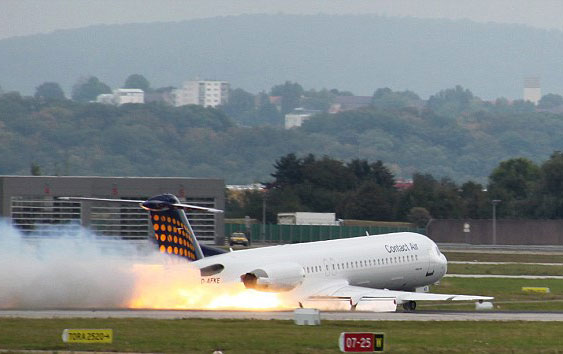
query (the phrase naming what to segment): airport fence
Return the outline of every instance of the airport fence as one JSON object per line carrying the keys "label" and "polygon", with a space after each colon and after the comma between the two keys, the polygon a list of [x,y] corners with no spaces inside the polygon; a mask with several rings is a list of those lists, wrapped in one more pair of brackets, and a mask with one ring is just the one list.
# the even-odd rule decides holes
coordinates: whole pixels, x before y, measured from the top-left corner
{"label": "airport fence", "polygon": [[[262,243],[283,244],[308,242],[326,240],[355,237],[369,235],[397,232],[414,232],[426,234],[425,228],[393,227],[367,226],[339,226],[317,225],[301,225],[251,224],[247,234],[251,242]],[[225,234],[227,238],[234,232],[247,232],[245,224],[225,223]],[[261,231],[265,225],[265,231]]]}

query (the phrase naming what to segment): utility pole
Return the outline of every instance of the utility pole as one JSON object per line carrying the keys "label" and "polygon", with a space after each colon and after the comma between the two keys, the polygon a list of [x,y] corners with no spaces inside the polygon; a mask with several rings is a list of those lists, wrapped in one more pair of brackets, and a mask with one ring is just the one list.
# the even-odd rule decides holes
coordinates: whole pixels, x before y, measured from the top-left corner
{"label": "utility pole", "polygon": [[262,225],[261,236],[263,243],[265,243],[265,239],[266,219],[266,199],[267,193],[265,189],[263,192],[262,215]]}
{"label": "utility pole", "polygon": [[493,208],[492,218],[493,230],[493,237],[492,244],[495,245],[497,244],[496,231],[496,205],[502,201],[500,200],[493,200],[491,201]]}

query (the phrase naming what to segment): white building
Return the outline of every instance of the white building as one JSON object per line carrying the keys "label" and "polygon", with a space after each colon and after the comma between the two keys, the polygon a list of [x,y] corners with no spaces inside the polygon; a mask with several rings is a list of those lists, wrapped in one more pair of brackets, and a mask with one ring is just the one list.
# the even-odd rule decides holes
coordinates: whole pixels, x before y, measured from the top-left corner
{"label": "white building", "polygon": [[140,89],[115,89],[112,94],[102,94],[97,96],[96,102],[106,104],[123,105],[121,104],[131,103],[144,104],[144,91]]}
{"label": "white building", "polygon": [[140,89],[118,89],[113,91],[114,99],[115,103],[118,105],[129,103],[133,103],[144,104],[144,91]]}
{"label": "white building", "polygon": [[112,94],[101,94],[97,96],[96,101],[97,103],[108,104],[115,104],[114,101],[114,95]]}
{"label": "white building", "polygon": [[523,97],[524,101],[529,101],[537,105],[541,97],[541,88],[540,81],[539,77],[529,77],[524,79],[524,90]]}
{"label": "white building", "polygon": [[285,129],[289,129],[295,127],[299,127],[314,114],[320,113],[320,111],[314,110],[306,110],[302,108],[296,108],[294,111],[285,115]]}
{"label": "white building", "polygon": [[198,81],[188,81],[184,83],[182,87],[174,91],[174,96],[175,106],[180,106],[192,104],[199,105],[206,107],[215,107],[224,104],[228,102],[229,88],[229,83],[224,81],[196,80]]}

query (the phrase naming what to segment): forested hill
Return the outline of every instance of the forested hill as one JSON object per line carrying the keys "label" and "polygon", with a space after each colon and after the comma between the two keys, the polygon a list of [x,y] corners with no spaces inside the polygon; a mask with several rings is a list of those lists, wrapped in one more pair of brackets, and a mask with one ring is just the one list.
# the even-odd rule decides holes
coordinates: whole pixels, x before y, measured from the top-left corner
{"label": "forested hill", "polygon": [[194,106],[174,107],[156,104],[112,106],[89,103],[77,103],[69,100],[49,101],[10,93],[0,96],[0,174],[29,174],[31,164],[39,165],[43,174],[79,175],[223,177],[227,183],[247,183],[271,180],[274,162],[288,153],[324,155],[348,161],[357,157],[371,161],[382,160],[396,177],[409,178],[414,172],[429,173],[437,177],[449,177],[461,183],[471,179],[483,183],[500,161],[515,157],[526,157],[537,162],[546,161],[555,150],[562,150],[563,116],[535,111],[529,104],[509,105],[502,101],[492,104],[476,100],[456,107],[453,99],[440,99],[438,94],[428,101],[426,108],[374,106],[362,110],[315,116],[301,128],[288,130],[274,127],[240,127],[219,110]]}
{"label": "forested hill", "polygon": [[563,32],[541,30],[517,25],[481,24],[465,20],[458,21],[370,16],[336,16],[244,15],[168,23],[95,26],[80,29],[57,31],[49,34],[10,38],[0,41],[0,86],[6,91],[16,90],[31,95],[35,87],[45,81],[59,82],[68,94],[72,85],[81,77],[93,75],[115,88],[131,73],[142,73],[156,86],[178,86],[184,81],[198,77],[231,81],[232,85],[256,93],[286,80],[298,82],[308,88],[339,88],[360,95],[371,95],[376,87],[389,87],[395,90],[410,89],[425,97],[443,88],[459,84],[471,88],[475,95],[486,99],[499,97],[520,98],[522,94],[523,78],[527,76],[540,76],[544,92],[563,93],[563,70],[558,70],[563,53]]}

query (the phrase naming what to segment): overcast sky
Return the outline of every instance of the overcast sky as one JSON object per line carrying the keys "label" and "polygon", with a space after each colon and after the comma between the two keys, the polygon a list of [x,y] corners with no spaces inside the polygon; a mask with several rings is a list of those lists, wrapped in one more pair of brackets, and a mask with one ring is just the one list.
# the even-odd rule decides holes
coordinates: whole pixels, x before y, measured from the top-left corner
{"label": "overcast sky", "polygon": [[98,24],[135,23],[166,21],[179,21],[197,18],[258,13],[314,14],[318,13],[337,14],[376,14],[390,16],[405,16],[427,18],[468,19],[481,22],[516,23],[541,28],[563,30],[563,1],[558,0],[373,0],[192,0],[0,0],[0,38],[49,32],[59,29],[75,28]]}

